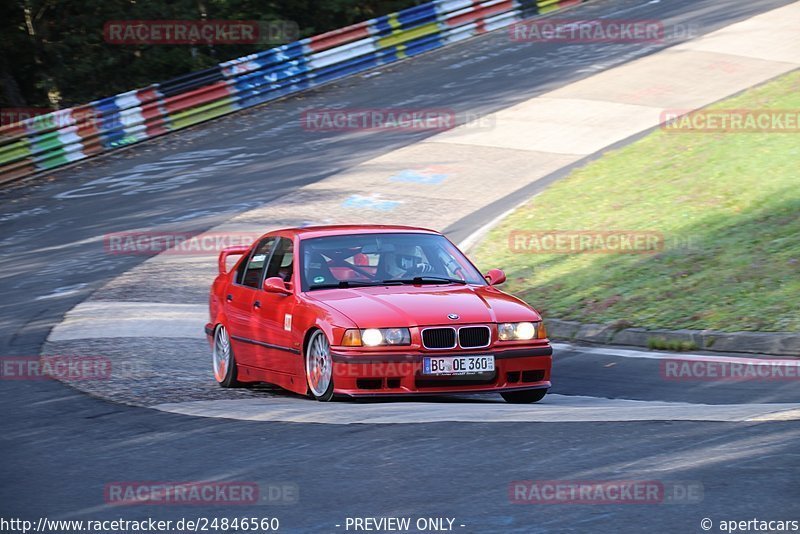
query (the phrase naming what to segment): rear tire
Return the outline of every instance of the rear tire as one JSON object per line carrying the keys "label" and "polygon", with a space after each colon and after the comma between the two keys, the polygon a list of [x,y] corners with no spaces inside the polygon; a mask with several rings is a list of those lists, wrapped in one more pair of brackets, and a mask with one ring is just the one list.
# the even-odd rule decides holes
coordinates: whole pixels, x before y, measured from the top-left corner
{"label": "rear tire", "polygon": [[531,390],[502,392],[501,395],[506,402],[516,404],[525,404],[538,402],[544,398],[548,391],[548,389],[535,389]]}
{"label": "rear tire", "polygon": [[215,331],[214,338],[214,345],[212,353],[212,359],[215,378],[220,386],[224,388],[235,388],[244,387],[243,383],[237,380],[238,369],[228,333],[226,329],[223,325],[219,325]]}

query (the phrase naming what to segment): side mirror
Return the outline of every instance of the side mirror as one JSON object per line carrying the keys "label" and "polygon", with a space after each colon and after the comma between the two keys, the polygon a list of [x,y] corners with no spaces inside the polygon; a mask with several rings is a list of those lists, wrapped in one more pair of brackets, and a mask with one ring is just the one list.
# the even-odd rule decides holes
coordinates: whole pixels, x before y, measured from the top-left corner
{"label": "side mirror", "polygon": [[270,277],[265,280],[263,286],[263,290],[267,292],[274,293],[287,294],[291,293],[282,278],[278,277]]}
{"label": "side mirror", "polygon": [[488,271],[484,277],[488,282],[492,286],[501,284],[506,281],[506,276],[504,272],[500,269],[495,268]]}

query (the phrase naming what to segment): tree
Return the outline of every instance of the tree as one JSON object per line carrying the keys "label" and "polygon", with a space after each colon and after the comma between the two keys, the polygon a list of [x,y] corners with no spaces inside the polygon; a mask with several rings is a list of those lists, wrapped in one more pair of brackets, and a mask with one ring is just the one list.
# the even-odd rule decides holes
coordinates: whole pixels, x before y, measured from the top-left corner
{"label": "tree", "polygon": [[19,0],[4,2],[0,8],[0,106],[68,107],[158,82],[269,47],[255,44],[229,45],[120,45],[106,42],[103,32],[106,22],[118,20],[288,20],[296,22],[302,36],[317,34],[421,3],[417,0],[362,1],[358,0],[286,0],[280,3],[251,0],[84,0],[77,2],[66,0]]}

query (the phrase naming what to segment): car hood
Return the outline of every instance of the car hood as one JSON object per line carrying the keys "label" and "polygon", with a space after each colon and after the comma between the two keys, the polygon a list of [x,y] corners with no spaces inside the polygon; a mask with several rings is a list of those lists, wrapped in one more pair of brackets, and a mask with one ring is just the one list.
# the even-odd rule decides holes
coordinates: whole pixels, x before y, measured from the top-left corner
{"label": "car hood", "polygon": [[[361,328],[380,327],[420,326],[522,321],[536,321],[541,319],[538,313],[525,303],[490,286],[474,286],[448,285],[444,286],[389,286],[320,290],[307,293],[309,298],[323,303],[348,317]],[[450,314],[458,314],[458,319],[449,319]]]}

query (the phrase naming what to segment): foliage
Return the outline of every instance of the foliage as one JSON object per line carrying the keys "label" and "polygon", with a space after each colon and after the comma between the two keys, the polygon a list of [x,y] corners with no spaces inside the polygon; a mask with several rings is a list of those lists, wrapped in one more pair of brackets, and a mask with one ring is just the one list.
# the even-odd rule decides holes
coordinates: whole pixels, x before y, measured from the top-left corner
{"label": "foliage", "polygon": [[248,0],[82,0],[78,2],[66,0],[8,0],[0,5],[0,107],[48,107],[55,101],[60,109],[144,86],[264,49],[269,45],[115,45],[104,41],[103,29],[106,21],[129,20],[232,20],[265,21],[285,20],[297,23],[302,37],[317,34],[418,4],[421,0],[287,0],[283,2]]}

